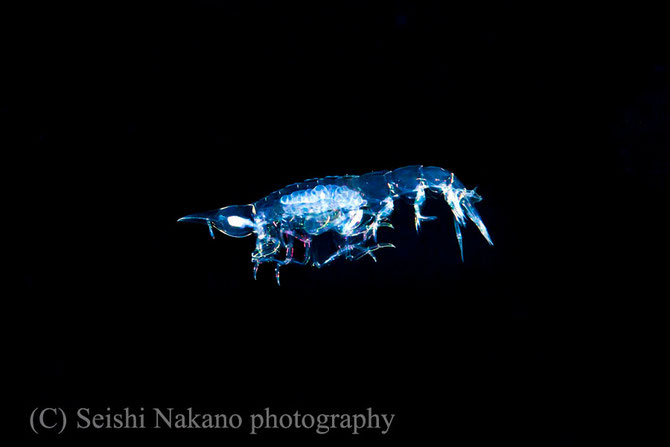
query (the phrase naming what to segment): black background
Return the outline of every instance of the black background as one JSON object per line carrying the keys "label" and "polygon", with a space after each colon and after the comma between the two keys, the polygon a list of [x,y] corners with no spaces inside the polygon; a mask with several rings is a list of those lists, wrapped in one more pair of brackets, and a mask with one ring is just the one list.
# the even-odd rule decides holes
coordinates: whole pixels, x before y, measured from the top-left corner
{"label": "black background", "polygon": [[[424,442],[435,439],[454,445],[587,445],[610,436],[639,435],[621,411],[634,396],[626,367],[645,358],[644,349],[631,342],[650,288],[637,274],[662,271],[646,254],[659,242],[646,242],[661,224],[648,204],[666,193],[668,68],[657,10],[595,11],[514,4],[457,6],[441,2],[334,2],[297,6],[274,1],[202,1],[171,4],[70,6],[33,4],[20,31],[8,35],[11,79],[1,114],[17,158],[4,168],[21,174],[12,185],[12,220],[21,225],[10,241],[18,243],[21,288],[6,318],[17,324],[12,343],[19,352],[21,405],[16,420],[25,441],[213,441],[220,445],[250,442]],[[490,248],[472,226],[464,232],[465,263],[461,263],[449,211],[443,201],[428,202],[426,214],[439,216],[415,235],[410,206],[399,204],[392,218],[396,230],[380,230],[380,237],[398,248],[379,252],[378,261],[339,262],[325,269],[286,266],[278,288],[267,265],[253,282],[250,260],[253,239],[210,238],[205,227],[175,222],[185,214],[254,201],[285,185],[308,178],[392,169],[411,164],[436,165],[450,170],[485,198],[478,207],[496,245]],[[32,434],[26,420],[35,406],[104,409],[167,407],[247,415],[269,406],[275,413],[356,413],[368,408],[397,415],[388,436],[373,431],[356,437],[341,429],[321,437],[309,431],[276,430],[250,437],[246,431],[67,431],[62,436]]]}

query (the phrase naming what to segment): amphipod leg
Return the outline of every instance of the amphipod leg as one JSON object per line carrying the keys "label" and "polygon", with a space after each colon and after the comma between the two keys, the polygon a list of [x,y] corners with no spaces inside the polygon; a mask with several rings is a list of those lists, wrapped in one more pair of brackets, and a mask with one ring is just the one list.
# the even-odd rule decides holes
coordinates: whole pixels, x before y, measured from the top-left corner
{"label": "amphipod leg", "polygon": [[[290,231],[285,231],[284,234],[286,236],[292,237],[298,240],[303,244],[304,252],[303,260],[301,261],[293,259],[293,247],[292,242],[288,242],[291,244],[291,252],[290,254],[291,262],[295,263],[299,265],[307,265],[311,257],[311,239],[307,237],[297,235]],[[289,257],[288,251],[286,256]]]}
{"label": "amphipod leg", "polygon": [[483,222],[480,216],[474,207],[470,200],[464,200],[463,205],[464,209],[467,216],[477,227],[482,235],[487,241],[490,245],[494,245]]}
{"label": "amphipod leg", "polygon": [[210,235],[211,235],[212,239],[215,239],[215,237],[213,229],[213,225],[210,219],[209,221],[208,219],[207,223]]}
{"label": "amphipod leg", "polygon": [[254,262],[253,271],[253,277],[255,281],[257,278],[257,274],[259,267],[259,262]]}
{"label": "amphipod leg", "polygon": [[[372,253],[372,252],[382,248],[395,248],[395,245],[388,243],[377,244],[377,245],[370,247],[361,247],[362,243],[360,244],[346,245],[342,247],[333,254],[322,263],[316,261],[312,262],[315,267],[320,268],[330,263],[339,257],[346,255],[348,260],[356,260],[360,259],[366,255],[368,255],[376,262],[376,258]],[[359,253],[355,256],[351,254],[354,250]]]}
{"label": "amphipod leg", "polygon": [[464,263],[463,245],[462,241],[461,224],[458,219],[454,216],[454,223],[456,234],[457,239],[459,244],[462,263],[463,261]]}
{"label": "amphipod leg", "polygon": [[394,229],[393,225],[387,220],[388,216],[393,210],[394,207],[392,198],[387,198],[384,202],[384,206],[376,215],[374,220],[364,234],[364,238],[365,240],[369,239],[371,233],[375,243],[377,243],[377,232],[379,227],[386,227],[392,229]]}
{"label": "amphipod leg", "polygon": [[275,277],[278,285],[280,285],[280,270],[279,272],[280,267],[291,262],[284,260],[280,260],[273,258],[267,258],[260,262],[256,261],[255,260],[253,268],[253,276],[255,281],[257,278],[257,273],[261,262],[275,262]]}
{"label": "amphipod leg", "polygon": [[464,261],[462,241],[461,227],[465,227],[466,223],[464,214],[460,204],[463,192],[453,189],[450,185],[443,189],[444,198],[450,207],[454,216],[454,223],[456,234],[459,244],[462,262]]}
{"label": "amphipod leg", "polygon": [[481,200],[481,198],[474,190],[470,191],[463,189],[455,189],[450,186],[446,186],[443,191],[445,200],[449,204],[454,216],[454,223],[461,253],[461,259],[463,260],[463,253],[461,227],[466,227],[466,216],[473,221],[481,233],[490,245],[494,245],[479,215],[475,209],[473,203]]}
{"label": "amphipod leg", "polygon": [[320,268],[332,262],[339,257],[349,253],[350,251],[351,246],[346,245],[340,248],[323,262],[319,262],[315,259],[312,264],[316,267]]}
{"label": "amphipod leg", "polygon": [[309,262],[311,258],[311,239],[307,238],[307,239],[303,240],[304,251],[305,251],[303,260],[300,264],[304,265],[308,265]]}
{"label": "amphipod leg", "polygon": [[427,221],[434,220],[437,218],[433,216],[423,216],[421,213],[421,209],[425,201],[425,192],[426,186],[422,183],[420,183],[416,191],[416,197],[414,202],[415,220],[415,228],[418,234],[421,225],[421,221]]}
{"label": "amphipod leg", "polygon": [[385,220],[380,219],[376,219],[371,225],[370,223],[370,227],[364,234],[364,239],[367,240],[369,239],[371,234],[375,244],[378,240],[377,235],[378,228],[383,227],[394,229],[393,225]]}
{"label": "amphipod leg", "polygon": [[281,261],[277,260],[275,267],[275,274],[276,280],[278,285],[280,285],[280,267],[286,265],[290,264],[293,260],[293,242],[289,239],[286,243],[285,259]]}
{"label": "amphipod leg", "polygon": [[280,273],[279,269],[282,264],[281,265],[278,261],[275,266],[275,275],[278,287],[279,285],[280,287]]}
{"label": "amphipod leg", "polygon": [[366,255],[368,255],[376,262],[378,261],[372,252],[384,248],[396,248],[394,244],[388,243],[383,243],[381,244],[377,244],[371,247],[363,248],[357,246],[356,248],[362,252],[354,259],[360,259]]}

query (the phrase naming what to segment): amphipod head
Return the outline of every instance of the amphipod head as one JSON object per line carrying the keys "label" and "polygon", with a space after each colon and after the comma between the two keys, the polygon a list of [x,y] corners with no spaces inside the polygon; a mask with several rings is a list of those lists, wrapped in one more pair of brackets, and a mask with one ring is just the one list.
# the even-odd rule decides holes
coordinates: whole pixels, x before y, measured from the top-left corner
{"label": "amphipod head", "polygon": [[229,236],[239,238],[248,236],[255,232],[256,225],[254,221],[255,209],[253,205],[234,205],[215,210],[188,215],[178,219],[178,222],[197,222],[205,224],[209,227],[211,236],[214,237],[213,228]]}

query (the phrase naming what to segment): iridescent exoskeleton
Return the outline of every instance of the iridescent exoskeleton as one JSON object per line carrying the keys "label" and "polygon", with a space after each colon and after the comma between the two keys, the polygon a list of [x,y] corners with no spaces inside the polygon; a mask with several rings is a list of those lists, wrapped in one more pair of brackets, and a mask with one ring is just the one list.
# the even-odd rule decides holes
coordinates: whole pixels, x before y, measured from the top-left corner
{"label": "iridescent exoskeleton", "polygon": [[[475,224],[488,243],[493,245],[487,230],[474,206],[481,198],[475,191],[466,189],[453,173],[439,167],[426,167],[416,165],[399,168],[392,171],[378,171],[359,176],[349,175],[312,179],[293,184],[274,192],[254,203],[246,205],[234,205],[211,211],[184,216],[178,221],[193,221],[207,224],[212,238],[216,230],[233,237],[257,236],[256,247],[251,256],[254,278],[260,264],[270,262],[275,264],[275,276],[279,284],[279,268],[290,263],[322,267],[341,257],[350,260],[356,260],[368,255],[376,261],[373,251],[394,246],[388,243],[377,243],[377,231],[379,227],[392,227],[389,218],[394,208],[394,200],[401,199],[412,201],[414,208],[417,233],[422,222],[435,219],[421,214],[427,192],[443,196],[453,212],[455,229],[462,260],[463,253],[461,228],[466,226],[466,217]],[[331,233],[336,240],[334,251],[319,260],[312,244],[314,238],[325,233]],[[294,245],[297,241],[304,245],[303,260],[294,259]]]}

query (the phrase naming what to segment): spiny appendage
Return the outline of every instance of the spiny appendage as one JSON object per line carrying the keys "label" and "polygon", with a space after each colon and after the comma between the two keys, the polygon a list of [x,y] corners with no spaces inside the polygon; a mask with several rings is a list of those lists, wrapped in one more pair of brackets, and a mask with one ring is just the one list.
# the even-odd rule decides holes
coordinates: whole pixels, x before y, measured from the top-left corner
{"label": "spiny appendage", "polygon": [[466,216],[476,225],[480,232],[490,245],[494,245],[487,230],[473,204],[482,200],[475,190],[468,190],[464,188],[453,188],[450,184],[443,188],[444,199],[449,205],[454,215],[454,223],[462,260],[464,259],[463,253],[462,236],[461,228],[466,227]]}
{"label": "spiny appendage", "polygon": [[[338,244],[338,249],[321,263],[315,259],[312,263],[313,266],[320,268],[329,264],[338,258],[343,257],[350,261],[358,260],[366,256],[370,256],[374,262],[378,261],[372,252],[384,248],[395,248],[395,245],[388,243],[377,243],[377,227],[384,226],[393,228],[391,224],[386,221],[393,209],[393,201],[389,199],[384,202],[384,206],[377,212],[374,220],[367,226],[366,230],[350,236],[345,236],[342,244]],[[370,245],[373,240],[374,244]]]}
{"label": "spiny appendage", "polygon": [[[256,280],[259,267],[261,263],[271,262],[275,263],[275,279],[280,286],[280,267],[293,263],[301,265],[308,265],[311,255],[311,239],[297,235],[290,231],[285,231],[281,233],[281,245],[285,250],[283,259],[279,259],[274,255],[280,250],[276,250],[270,254],[262,255],[256,254],[261,252],[257,247],[257,252],[252,254],[253,272],[254,281]],[[293,239],[303,242],[304,250],[304,257],[302,261],[296,260],[294,257]]]}
{"label": "spiny appendage", "polygon": [[[466,217],[470,219],[477,227],[489,244],[494,245],[487,230],[473,204],[482,200],[475,190],[468,190],[462,186],[452,174],[450,181],[440,186],[442,192],[445,200],[449,205],[454,215],[454,223],[456,236],[459,244],[461,259],[464,260],[462,230],[466,225]],[[436,219],[436,217],[430,216],[422,216],[421,211],[426,198],[425,189],[429,189],[422,179],[420,180],[416,188],[413,192],[414,200],[415,224],[416,231],[419,232],[422,221],[428,221]],[[453,187],[455,182],[457,187]]]}
{"label": "spiny appendage", "polygon": [[[298,236],[288,230],[282,234],[289,239],[282,241],[286,249],[284,259],[279,259],[273,255],[267,256],[252,256],[254,280],[257,278],[257,272],[261,263],[272,262],[275,264],[275,277],[278,285],[280,285],[280,267],[293,263],[301,265],[311,265],[318,268],[324,267],[339,258],[343,257],[348,260],[352,261],[360,259],[367,255],[370,256],[376,263],[377,259],[372,252],[384,248],[395,248],[394,244],[384,243],[369,245],[371,234],[361,234],[351,237],[346,237],[343,244],[339,245],[337,250],[322,262],[312,258],[311,250],[312,248],[312,240],[308,238]],[[301,241],[304,245],[305,254],[303,260],[299,261],[294,258],[293,242],[291,238]]]}
{"label": "spiny appendage", "polygon": [[368,225],[363,233],[364,240],[368,240],[371,236],[376,244],[377,242],[377,234],[378,228],[383,227],[394,229],[388,218],[393,211],[394,205],[392,198],[389,197],[382,202],[382,207],[376,214],[372,222]]}
{"label": "spiny appendage", "polygon": [[365,246],[365,241],[353,244],[347,244],[342,246],[334,253],[325,260],[326,261],[320,262],[314,260],[312,265],[318,268],[324,267],[334,261],[334,260],[344,256],[348,260],[352,261],[360,259],[367,255],[371,257],[374,262],[378,262],[376,258],[373,254],[374,251],[384,248],[395,248],[395,245],[387,243],[376,244],[372,246]]}
{"label": "spiny appendage", "polygon": [[415,228],[418,234],[420,230],[422,220],[423,221],[429,221],[437,219],[433,216],[424,216],[420,213],[426,198],[425,191],[427,187],[423,182],[419,182],[419,184],[416,190],[416,196],[414,201],[415,223]]}
{"label": "spiny appendage", "polygon": [[391,229],[394,229],[394,226],[386,219],[380,219],[372,222],[365,232],[365,238],[367,239],[371,237],[376,244],[378,241],[377,234],[379,227],[383,227]]}

